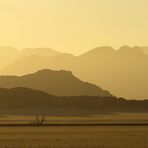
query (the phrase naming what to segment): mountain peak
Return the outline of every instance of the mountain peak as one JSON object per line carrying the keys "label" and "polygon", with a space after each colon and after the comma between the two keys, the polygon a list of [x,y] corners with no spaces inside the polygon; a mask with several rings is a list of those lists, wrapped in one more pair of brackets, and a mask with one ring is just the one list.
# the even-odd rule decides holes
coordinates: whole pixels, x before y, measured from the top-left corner
{"label": "mountain peak", "polygon": [[114,49],[110,46],[103,46],[101,47],[97,47],[89,51],[89,52],[93,52],[106,53],[114,52]]}
{"label": "mountain peak", "polygon": [[21,51],[20,52],[20,57],[24,57],[34,55],[38,55],[46,57],[54,56],[60,53],[60,52],[57,51],[50,48],[26,48]]}
{"label": "mountain peak", "polygon": [[94,57],[100,56],[104,55],[102,56],[107,55],[111,55],[115,53],[115,51],[112,47],[108,46],[104,46],[100,47],[97,47],[79,56],[82,57],[88,57],[86,56],[91,57],[89,56]]}
{"label": "mountain peak", "polygon": [[71,71],[63,70],[53,70],[47,69],[44,69],[40,70],[35,73],[32,74],[35,75],[33,74],[40,75],[49,75],[58,73],[61,74],[66,74],[73,75]]}
{"label": "mountain peak", "polygon": [[107,91],[106,91],[95,85],[90,83],[84,82],[79,79],[72,74],[72,72],[64,70],[57,71],[46,69],[45,69],[38,71],[38,72],[27,75],[16,77],[9,76],[5,77],[0,77],[0,87],[8,88],[19,87],[25,87],[33,89],[38,90],[44,91],[50,94],[58,96],[81,96],[85,95],[90,96],[113,96]]}
{"label": "mountain peak", "polygon": [[124,55],[126,54],[129,55],[139,55],[144,54],[144,53],[140,47],[138,46],[130,47],[125,45],[125,46],[120,47],[118,51],[117,52]]}

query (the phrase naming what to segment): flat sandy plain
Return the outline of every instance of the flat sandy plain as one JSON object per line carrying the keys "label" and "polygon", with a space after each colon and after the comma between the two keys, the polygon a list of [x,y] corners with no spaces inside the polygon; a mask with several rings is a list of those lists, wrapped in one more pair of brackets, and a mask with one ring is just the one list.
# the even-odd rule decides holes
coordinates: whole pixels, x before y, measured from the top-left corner
{"label": "flat sandy plain", "polygon": [[61,126],[55,127],[57,126],[52,126],[48,127],[0,127],[0,148],[132,148],[148,148],[148,127],[146,126],[83,126],[75,126]]}
{"label": "flat sandy plain", "polygon": [[[8,126],[0,126],[0,148],[132,148],[148,148],[148,126],[119,126],[121,125],[115,126],[86,126],[80,125],[82,126],[66,126],[62,125],[62,126]],[[127,114],[105,115],[100,115],[89,117],[45,117],[48,122],[54,122],[58,123],[63,122],[73,123],[80,122],[82,123],[87,122],[141,122],[147,122],[148,114],[138,114],[134,114]],[[4,122],[23,123],[28,123],[36,117],[28,116],[1,116],[0,123]]]}

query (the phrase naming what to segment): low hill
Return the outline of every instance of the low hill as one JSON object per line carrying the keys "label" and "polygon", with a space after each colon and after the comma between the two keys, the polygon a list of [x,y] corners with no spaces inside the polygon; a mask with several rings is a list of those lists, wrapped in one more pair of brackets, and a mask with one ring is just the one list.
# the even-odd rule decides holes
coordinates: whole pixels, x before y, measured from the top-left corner
{"label": "low hill", "polygon": [[50,115],[57,116],[64,115],[62,116],[77,115],[77,116],[84,115],[93,115],[102,113],[133,112],[148,112],[148,100],[139,101],[133,100],[126,100],[121,98],[109,97],[87,96],[78,96],[60,97],[54,96],[42,91],[34,90],[27,88],[19,88],[5,89],[1,88],[0,91],[0,114],[11,115]]}

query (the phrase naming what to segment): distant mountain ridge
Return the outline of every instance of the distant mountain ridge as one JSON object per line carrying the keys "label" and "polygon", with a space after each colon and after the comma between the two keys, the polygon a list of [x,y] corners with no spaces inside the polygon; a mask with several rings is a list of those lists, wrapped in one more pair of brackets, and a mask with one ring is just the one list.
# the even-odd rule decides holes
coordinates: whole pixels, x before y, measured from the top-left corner
{"label": "distant mountain ridge", "polygon": [[60,53],[60,52],[57,51],[49,48],[26,48],[22,50],[21,49],[20,54],[21,59],[22,57],[26,57],[34,55],[38,55],[46,57],[53,56],[54,56]]}
{"label": "distant mountain ridge", "polygon": [[21,59],[26,58],[30,56],[38,56],[47,57],[54,56],[60,53],[60,52],[54,50],[49,48],[28,48],[20,50],[17,49],[13,47],[2,47],[1,45],[0,50],[0,71],[4,68],[16,62],[17,61],[19,61]]}
{"label": "distant mountain ridge", "polygon": [[58,96],[80,96],[84,95],[93,96],[98,96],[102,97],[107,96],[112,96],[108,91],[104,90],[97,86],[86,82],[84,82],[77,78],[71,73],[73,72],[63,70],[59,71],[55,71],[46,69],[42,70],[41,70],[35,73],[22,76],[0,76],[0,87],[3,88],[23,87],[25,87],[40,90],[48,92],[50,94]]}

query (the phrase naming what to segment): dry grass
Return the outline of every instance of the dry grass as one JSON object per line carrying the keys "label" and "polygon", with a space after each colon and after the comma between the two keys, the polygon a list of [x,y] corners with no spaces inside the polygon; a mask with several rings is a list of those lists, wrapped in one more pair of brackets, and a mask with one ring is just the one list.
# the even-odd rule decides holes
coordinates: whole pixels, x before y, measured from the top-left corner
{"label": "dry grass", "polygon": [[139,126],[140,127],[132,126],[95,126],[88,126],[90,127],[84,126],[80,126],[82,127],[0,127],[0,148],[132,148],[148,148],[148,128],[146,125],[145,127]]}

